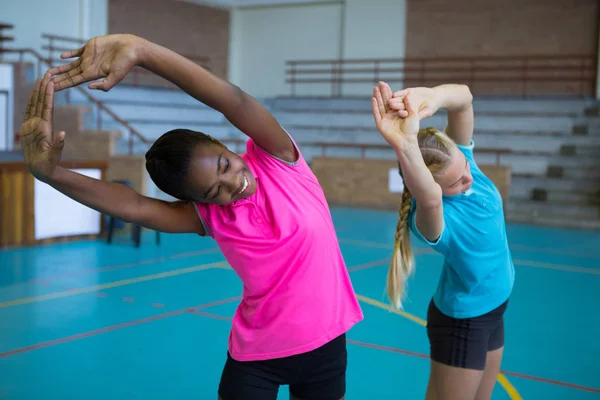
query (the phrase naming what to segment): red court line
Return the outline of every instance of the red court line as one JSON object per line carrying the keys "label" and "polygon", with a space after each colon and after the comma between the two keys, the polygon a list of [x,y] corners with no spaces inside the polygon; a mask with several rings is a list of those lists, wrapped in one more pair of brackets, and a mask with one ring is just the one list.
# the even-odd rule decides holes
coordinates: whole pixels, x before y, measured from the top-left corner
{"label": "red court line", "polygon": [[60,274],[50,275],[35,279],[30,280],[29,283],[35,283],[43,286],[47,286],[47,282],[62,278],[67,278],[76,277],[103,272],[111,271],[149,264],[162,262],[174,259],[196,256],[219,252],[219,248],[212,248],[191,252],[180,253],[165,257],[142,260],[133,262],[102,267],[87,268],[83,270]]}
{"label": "red court line", "polygon": [[600,254],[596,253],[580,252],[573,250],[555,249],[542,247],[536,247],[524,245],[516,244],[510,245],[512,250],[525,251],[546,253],[551,254],[570,255],[574,256],[578,256],[586,258],[600,259]]}
{"label": "red court line", "polygon": [[569,383],[550,379],[543,378],[535,376],[513,372],[505,371],[500,371],[504,374],[510,376],[531,380],[565,387],[589,392],[594,393],[600,393],[600,389],[583,386]]}
{"label": "red court line", "polygon": [[[386,264],[390,262],[391,258],[387,258],[381,259],[351,267],[347,268],[349,272],[353,272],[357,271],[371,268]],[[434,251],[430,249],[418,249],[413,252],[414,255],[425,254],[433,253]]]}
{"label": "red court line", "polygon": [[[547,379],[535,376],[506,371],[502,370],[503,375],[507,375],[521,378],[550,384],[594,393],[600,393],[600,389],[597,389],[588,387],[555,380]],[[349,339],[347,339],[347,343],[351,344],[374,349],[425,359],[429,359],[429,355],[421,353],[376,344]],[[233,318],[205,312],[198,312],[190,311],[191,314],[203,317],[227,321],[231,321]]]}
{"label": "red court line", "polygon": [[348,271],[351,272],[372,268],[380,265],[389,263],[391,259],[389,258],[386,258],[382,259],[367,263],[363,264],[362,264],[348,268]]}
{"label": "red court line", "polygon": [[240,298],[239,296],[203,304],[193,307],[189,307],[149,317],[131,321],[98,329],[69,336],[11,350],[0,354],[0,358],[6,357],[56,345],[70,342],[89,337],[133,326],[139,325],[158,320],[171,317],[200,309],[208,308],[214,306],[223,304],[234,301]]}
{"label": "red court line", "polygon": [[[529,380],[536,381],[559,386],[595,393],[600,393],[600,389],[583,386],[561,381],[543,378],[531,375],[524,374],[502,370],[499,371],[505,375]],[[356,345],[375,349],[390,352],[412,356],[425,359],[429,359],[428,355],[421,353],[413,352],[396,348],[365,342],[348,339],[347,342]]]}
{"label": "red court line", "polygon": [[214,319],[222,320],[231,322],[233,318],[215,314],[191,310],[191,311],[188,312],[194,315],[206,317]]}
{"label": "red court line", "polygon": [[429,359],[429,356],[425,354],[389,347],[370,343],[347,339],[348,343],[364,347],[372,348],[375,349],[390,352],[411,356],[425,359]]}
{"label": "red court line", "polygon": [[136,320],[103,328],[90,331],[40,343],[8,351],[0,354],[0,358],[16,355],[43,348],[45,348],[60,344],[66,343],[85,338],[117,330],[150,322],[182,314],[188,311],[188,308],[182,309],[154,316]]}
{"label": "red court line", "polygon": [[241,296],[236,296],[228,298],[227,298],[208,303],[198,306],[190,308],[190,310],[195,311],[212,307],[228,303],[242,299],[241,298]]}

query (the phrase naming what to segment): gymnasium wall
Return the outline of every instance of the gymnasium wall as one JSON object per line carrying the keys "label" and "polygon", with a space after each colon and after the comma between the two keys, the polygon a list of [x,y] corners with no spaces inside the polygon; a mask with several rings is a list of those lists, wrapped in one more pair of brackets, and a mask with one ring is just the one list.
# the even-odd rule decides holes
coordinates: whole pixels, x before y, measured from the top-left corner
{"label": "gymnasium wall", "polygon": [[[237,8],[232,11],[230,72],[230,79],[258,98],[290,94],[289,85],[285,83],[286,60],[307,60],[320,59],[402,57],[404,50],[404,36],[405,32],[404,11],[405,0],[348,0],[344,3],[340,1],[301,5]],[[321,84],[313,86],[302,86],[296,94],[328,95],[330,88],[326,85]],[[362,85],[349,85],[343,89],[346,95],[370,93],[372,84]]]}
{"label": "gymnasium wall", "polygon": [[218,76],[227,77],[228,72],[230,12],[225,9],[178,1],[152,0],[108,0],[108,33],[129,33],[134,34],[169,48],[184,55],[195,56],[206,56],[210,58],[209,69]]}
{"label": "gymnasium wall", "polygon": [[[499,56],[516,55],[520,56],[537,55],[589,54],[598,56],[598,42],[600,3],[596,0],[503,0],[499,1],[479,0],[407,0],[406,49],[406,57],[465,56]],[[588,94],[594,95],[597,89],[592,82],[587,90]],[[576,83],[572,90],[580,90]]]}
{"label": "gymnasium wall", "polygon": [[[89,38],[93,36],[107,34],[107,0],[2,0],[0,7],[0,22],[13,24],[15,28],[5,34],[15,37],[15,41],[8,43],[11,48],[31,48],[38,51],[43,55],[47,55],[47,51],[42,50],[42,46],[48,42],[40,38],[43,33],[79,38]],[[5,56],[5,59],[11,60],[11,56]]]}

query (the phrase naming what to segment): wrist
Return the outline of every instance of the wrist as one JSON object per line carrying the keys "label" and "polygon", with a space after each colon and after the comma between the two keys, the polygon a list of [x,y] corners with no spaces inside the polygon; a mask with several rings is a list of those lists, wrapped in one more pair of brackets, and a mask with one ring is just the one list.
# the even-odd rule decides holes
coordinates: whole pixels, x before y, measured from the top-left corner
{"label": "wrist", "polygon": [[396,145],[395,144],[394,149],[398,158],[399,159],[408,155],[419,153],[420,155],[420,151],[417,138],[415,137],[408,137]]}
{"label": "wrist", "polygon": [[151,42],[143,38],[136,36],[132,35],[128,35],[128,39],[133,52],[134,52],[135,62],[136,66],[144,67],[147,63],[149,55],[149,50],[151,46]]}
{"label": "wrist", "polygon": [[37,179],[47,184],[52,186],[53,183],[55,183],[59,182],[64,172],[63,168],[57,165],[58,166],[55,166],[53,170],[46,174],[44,174],[40,176],[36,176]]}

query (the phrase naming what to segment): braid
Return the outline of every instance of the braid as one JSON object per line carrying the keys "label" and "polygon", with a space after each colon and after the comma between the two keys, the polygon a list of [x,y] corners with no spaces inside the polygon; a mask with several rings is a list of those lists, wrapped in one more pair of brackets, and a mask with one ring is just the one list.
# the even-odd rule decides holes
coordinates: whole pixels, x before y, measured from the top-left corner
{"label": "braid", "polygon": [[395,246],[394,251],[388,272],[387,283],[387,290],[388,298],[395,307],[401,308],[405,290],[405,280],[412,274],[414,267],[413,255],[410,243],[410,233],[408,229],[408,218],[411,206],[412,196],[407,187],[405,186],[399,211],[398,220],[395,235]]}
{"label": "braid", "polygon": [[[408,218],[410,213],[412,198],[409,188],[405,186],[399,210],[398,221],[394,238],[394,251],[388,272],[387,281],[387,296],[394,307],[401,308],[405,292],[406,281],[414,271],[414,259],[410,241],[410,232],[408,228]],[[417,137],[421,154],[428,169],[434,176],[443,172],[452,161],[451,154],[455,144],[447,135],[434,128],[424,128],[419,130]],[[400,162],[398,162],[400,176],[404,178]]]}

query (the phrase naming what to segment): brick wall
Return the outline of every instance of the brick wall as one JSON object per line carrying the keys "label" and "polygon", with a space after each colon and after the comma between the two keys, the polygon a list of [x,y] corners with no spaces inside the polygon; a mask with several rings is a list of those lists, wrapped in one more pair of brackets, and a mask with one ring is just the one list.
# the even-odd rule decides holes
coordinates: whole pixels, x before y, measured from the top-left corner
{"label": "brick wall", "polygon": [[[596,0],[480,0],[407,0],[407,10],[406,57],[465,56],[497,56],[516,55],[523,56],[539,54],[557,55],[566,54],[591,54],[597,61],[600,3]],[[545,92],[572,93],[582,90],[577,83],[531,83],[527,89],[532,93],[541,94]],[[494,94],[519,92],[523,89],[521,84],[501,85],[496,82],[491,82],[478,89]],[[585,89],[586,94],[592,94],[596,91],[594,82],[587,82]],[[556,76],[565,75],[571,71],[564,71]],[[590,68],[595,71],[595,60]],[[465,66],[465,73],[469,72]]]}
{"label": "brick wall", "polygon": [[[220,77],[227,78],[230,14],[228,10],[173,0],[109,0],[108,25],[109,33],[129,33],[134,34],[164,46],[183,55],[190,56],[205,56],[210,58],[208,66],[213,73]],[[149,83],[155,85],[165,85],[164,80],[152,75],[140,75],[136,76],[137,83]],[[129,79],[134,79],[132,74]]]}

